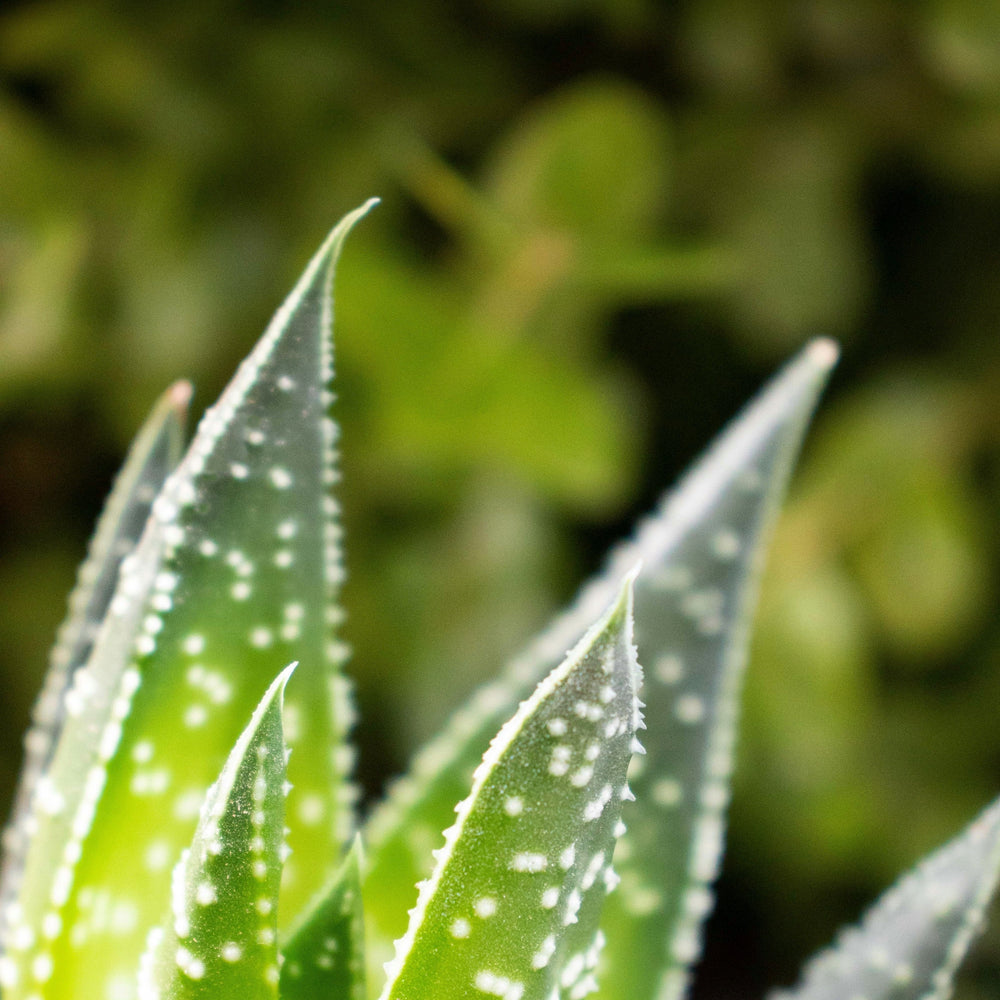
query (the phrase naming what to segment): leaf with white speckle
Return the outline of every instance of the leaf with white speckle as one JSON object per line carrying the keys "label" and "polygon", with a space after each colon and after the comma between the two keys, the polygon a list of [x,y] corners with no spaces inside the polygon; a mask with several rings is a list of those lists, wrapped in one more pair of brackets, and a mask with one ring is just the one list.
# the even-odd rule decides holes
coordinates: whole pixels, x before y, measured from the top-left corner
{"label": "leaf with white speckle", "polygon": [[386,966],[388,980],[381,1000],[427,997],[444,1000],[481,996],[513,1000],[579,999],[596,988],[595,971],[602,943],[598,923],[605,895],[613,887],[612,854],[621,829],[621,801],[630,797],[625,776],[640,721],[637,693],[639,674],[632,638],[632,579],[628,579],[613,605],[496,735],[475,773],[471,794],[457,807],[457,820],[447,832],[432,877],[423,885],[405,936],[398,942],[396,958]]}
{"label": "leaf with white speckle", "polygon": [[215,784],[207,792],[193,840],[173,870],[169,923],[152,931],[147,952],[142,956],[138,980],[140,1000],[272,1000],[278,996],[279,971],[277,937],[278,898],[283,854],[286,753],[282,723],[282,698],[294,664],[275,678],[232,750]]}
{"label": "leaf with white speckle", "polygon": [[203,417],[188,452],[158,495],[139,545],[123,565],[118,585],[87,666],[77,671],[66,698],[67,720],[46,777],[50,792],[30,817],[35,824],[19,898],[6,912],[5,1000],[31,997],[44,981],[47,996],[68,1000],[135,1000],[135,965],[170,890],[170,870],[193,834],[200,805],[277,663],[302,662],[286,698],[286,735],[296,753],[290,762],[289,841],[295,856],[284,870],[282,922],[291,920],[333,869],[351,827],[350,788],[344,779],[348,761],[343,742],[349,719],[344,683],[338,673],[344,650],[333,638],[341,567],[335,502],[328,494],[335,475],[335,427],[330,419],[332,276],[341,245],[368,205],[345,218],[331,233],[218,402]]}
{"label": "leaf with white speckle", "polygon": [[634,539],[613,553],[606,571],[585,587],[575,605],[511,665],[502,681],[484,688],[415,761],[411,777],[399,782],[365,829],[371,863],[364,883],[371,962],[386,955],[386,941],[402,932],[399,900],[414,881],[427,875],[425,859],[491,732],[610,599],[623,571],[640,559],[643,567],[635,583],[636,642],[647,673],[644,691],[649,725],[648,755],[632,764],[637,800],[617,855],[623,885],[608,901],[604,921],[608,938],[601,995],[629,1000],[657,997],[661,982],[648,970],[666,968],[668,995],[675,996],[700,945],[700,927],[712,904],[706,884],[713,878],[721,849],[739,687],[756,582],[764,547],[806,424],[837,353],[831,342],[817,341],[807,347],[755,400],[638,531]]}
{"label": "leaf with white speckle", "polygon": [[293,929],[288,943],[282,947],[280,994],[283,1000],[318,1000],[323,997],[341,1000],[366,1000],[366,986],[364,955],[364,926],[361,887],[361,865],[362,853],[360,837],[356,837],[354,845],[329,885],[306,914],[299,926]]}
{"label": "leaf with white speckle", "polygon": [[954,976],[969,947],[982,928],[985,909],[995,893],[1000,872],[1000,800],[996,801],[956,838],[931,855],[893,887],[872,908],[859,926],[843,930],[834,946],[818,955],[806,966],[801,983],[794,989],[772,993],[773,1000],[841,1000],[857,996],[870,1000],[943,1000],[951,994]]}
{"label": "leaf with white speckle", "polygon": [[65,716],[64,696],[77,669],[87,661],[101,622],[112,599],[121,563],[138,541],[158,491],[181,458],[187,409],[191,394],[190,383],[177,382],[162,395],[137,436],[104,507],[70,598],[68,615],[60,627],[43,688],[33,709],[32,725],[25,739],[25,761],[9,827],[4,834],[4,856],[0,880],[0,912],[16,897],[27,848],[26,824],[37,785],[49,763]]}
{"label": "leaf with white speckle", "polygon": [[669,564],[648,576],[636,593],[636,642],[647,671],[643,694],[649,728],[646,757],[634,762],[629,778],[637,798],[620,851],[621,890],[609,901],[604,922],[609,972],[602,986],[602,1000],[677,1000],[685,994],[691,967],[700,955],[703,924],[713,905],[712,888],[721,860],[742,680],[762,558],[808,421],[837,354],[830,341],[814,341],[784,370],[706,460],[709,471],[715,466],[717,489],[698,496],[698,471],[685,486],[692,491],[690,526],[673,547]]}

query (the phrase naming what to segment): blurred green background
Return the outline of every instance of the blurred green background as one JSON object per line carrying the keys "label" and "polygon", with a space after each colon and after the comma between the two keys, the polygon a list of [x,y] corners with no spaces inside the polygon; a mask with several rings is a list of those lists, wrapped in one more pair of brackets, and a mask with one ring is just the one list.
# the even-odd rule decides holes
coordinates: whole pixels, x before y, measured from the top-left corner
{"label": "blurred green background", "polygon": [[[196,380],[198,408],[213,400],[332,223],[372,193],[384,203],[351,237],[338,280],[337,352],[350,581],[344,596],[361,712],[361,778],[372,795],[469,690],[537,628],[781,361],[817,332],[840,338],[845,356],[822,408],[771,556],[749,680],[730,849],[697,997],[751,996],[795,977],[799,962],[903,869],[966,822],[1000,787],[1000,531],[1000,6],[993,0],[695,0],[662,5],[649,0],[348,0],[335,4],[56,1],[4,4],[0,35],[0,801],[6,802],[18,767],[21,733],[93,519],[131,436],[161,388],[182,375]],[[995,996],[1000,934],[991,935],[963,980],[962,997]]]}

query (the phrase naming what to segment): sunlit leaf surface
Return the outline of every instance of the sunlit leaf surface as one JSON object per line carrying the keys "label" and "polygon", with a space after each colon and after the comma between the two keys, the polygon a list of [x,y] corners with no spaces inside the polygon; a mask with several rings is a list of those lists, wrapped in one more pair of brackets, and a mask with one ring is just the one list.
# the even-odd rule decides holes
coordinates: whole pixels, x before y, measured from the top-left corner
{"label": "sunlit leaf surface", "polygon": [[605,896],[614,886],[612,851],[622,831],[621,804],[631,797],[625,778],[640,721],[637,691],[640,678],[632,638],[632,582],[629,578],[616,601],[555,670],[548,675],[495,737],[476,772],[471,793],[459,806],[431,878],[423,885],[406,934],[398,943],[381,1000],[464,998],[480,994],[511,1000],[543,1000],[555,996],[579,998],[592,991],[602,941],[597,924]]}
{"label": "sunlit leaf surface", "polygon": [[327,493],[334,478],[335,429],[327,414],[332,367],[330,282],[340,245],[362,208],[335,228],[215,407],[205,414],[188,453],[153,504],[152,517],[134,554],[128,559],[88,664],[76,673],[66,697],[67,721],[31,818],[35,825],[19,899],[7,912],[5,996],[125,1000],[135,996],[135,970],[148,927],[160,920],[175,861],[191,840],[200,806],[263,689],[282,665],[296,659],[302,664],[288,691],[286,735],[296,753],[288,769],[294,791],[288,802],[294,860],[285,869],[282,920],[290,920],[332,869],[350,825],[342,740],[347,724],[346,698],[335,672],[343,653],[332,637],[334,593],[341,574],[336,508]]}
{"label": "sunlit leaf surface", "polygon": [[[122,561],[136,546],[159,490],[182,456],[184,428],[192,387],[186,382],[178,382],[164,393],[137,436],[103,510],[69,602],[69,612],[58,633],[43,688],[33,710],[32,725],[25,739],[26,758],[10,824],[3,836],[4,857],[0,883],[0,914],[17,896],[27,848],[27,825],[36,788],[51,759],[67,711],[64,697],[75,673],[87,660],[113,595]],[[0,936],[5,931],[0,917]]]}
{"label": "sunlit leaf surface", "polygon": [[871,1000],[941,1000],[950,995],[955,972],[982,926],[985,908],[994,895],[1000,870],[1000,799],[985,810],[966,830],[911,871],[875,904],[859,926],[843,930],[835,945],[809,962],[796,989],[772,993],[772,1000],[840,1000],[858,996]]}
{"label": "sunlit leaf surface", "polygon": [[167,924],[151,930],[148,952],[141,958],[139,982],[141,1000],[262,1000],[277,997],[279,974],[277,939],[278,897],[284,848],[283,843],[286,757],[281,714],[283,694],[294,665],[282,672],[269,688],[229,756],[215,784],[208,790],[191,846],[183,854],[173,872],[171,905]]}
{"label": "sunlit leaf surface", "polygon": [[658,979],[647,970],[672,967],[666,986],[672,991],[682,984],[686,967],[697,956],[701,923],[712,903],[705,886],[714,876],[721,847],[739,682],[746,643],[746,625],[768,528],[774,518],[804,429],[837,352],[828,341],[816,341],[778,375],[626,545],[612,555],[607,571],[585,588],[576,604],[511,665],[503,681],[483,689],[468,707],[456,715],[448,729],[415,759],[412,776],[398,784],[367,827],[371,863],[365,883],[371,966],[386,953],[385,941],[402,932],[399,900],[413,882],[427,875],[427,860],[492,731],[611,599],[617,578],[640,558],[643,566],[635,584],[636,640],[645,666],[649,753],[634,773],[638,801],[628,835],[618,849],[623,890],[610,900],[606,913],[608,974],[602,978],[602,994],[634,1000],[657,993]]}

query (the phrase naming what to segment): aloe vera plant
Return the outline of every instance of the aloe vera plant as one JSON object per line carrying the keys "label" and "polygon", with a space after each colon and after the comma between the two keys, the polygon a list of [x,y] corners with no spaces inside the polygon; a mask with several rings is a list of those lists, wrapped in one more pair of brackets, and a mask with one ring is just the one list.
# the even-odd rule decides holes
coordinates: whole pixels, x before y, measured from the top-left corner
{"label": "aloe vera plant", "polygon": [[[155,1000],[281,998],[285,1000],[577,1000],[592,993],[609,1000],[679,997],[696,960],[720,861],[747,637],[763,554],[804,430],[837,352],[827,341],[814,341],[772,381],[556,622],[457,714],[364,824],[355,819],[347,738],[351,716],[336,596],[342,572],[335,500],[336,429],[330,418],[332,275],[344,238],[367,204],[335,228],[182,456],[181,437],[190,388],[179,382],[154,409],[115,486],[83,567],[36,711],[0,876],[0,990],[5,1000]],[[995,888],[1000,860],[1000,804],[994,806],[904,880],[808,969],[784,1000],[920,998],[945,996]]]}

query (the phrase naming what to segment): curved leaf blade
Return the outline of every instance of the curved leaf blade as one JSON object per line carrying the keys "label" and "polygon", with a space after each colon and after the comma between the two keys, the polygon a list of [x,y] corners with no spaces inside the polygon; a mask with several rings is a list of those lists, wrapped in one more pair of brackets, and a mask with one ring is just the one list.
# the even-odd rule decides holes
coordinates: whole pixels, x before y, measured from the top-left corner
{"label": "curved leaf blade", "polygon": [[501,729],[477,769],[471,793],[457,808],[457,821],[448,831],[432,877],[423,886],[406,935],[397,943],[397,957],[386,966],[388,978],[381,1000],[434,996],[438,1000],[483,994],[510,1000],[546,1000],[557,995],[578,999],[596,988],[595,971],[601,945],[598,922],[605,895],[613,886],[612,853],[621,829],[621,802],[630,797],[625,778],[640,720],[637,696],[639,671],[632,642],[632,579],[627,580],[617,601]]}
{"label": "curved leaf blade", "polygon": [[[25,761],[10,820],[3,838],[4,855],[0,878],[0,912],[16,898],[28,844],[27,824],[35,791],[49,764],[66,714],[64,698],[76,671],[86,662],[113,595],[122,561],[135,548],[151,510],[152,504],[167,477],[180,461],[191,386],[186,382],[176,382],[160,397],[133,443],[100,516],[69,602],[69,613],[59,629],[42,690],[33,709],[32,724],[25,738]],[[4,925],[0,921],[0,942]]]}
{"label": "curved leaf blade", "polygon": [[286,754],[281,717],[283,694],[294,663],[274,680],[232,750],[215,784],[207,792],[192,844],[175,867],[170,920],[167,927],[152,931],[149,948],[141,960],[139,982],[141,1000],[264,1000],[278,996],[279,971],[277,941],[278,897],[283,856]]}
{"label": "curved leaf blade", "polygon": [[[609,940],[602,994],[634,999],[656,995],[657,981],[639,970],[662,967],[676,936],[686,964],[697,950],[700,924],[707,912],[703,891],[689,897],[694,910],[682,907],[696,826],[703,831],[694,855],[702,875],[713,873],[721,843],[721,825],[725,796],[718,784],[728,772],[748,620],[763,550],[806,425],[837,353],[830,341],[816,341],[787,366],[721,436],[715,445],[638,529],[634,538],[611,554],[606,570],[584,588],[574,605],[509,666],[502,680],[484,688],[414,760],[410,776],[398,782],[365,827],[370,861],[364,884],[371,970],[403,928],[400,898],[428,872],[426,860],[491,735],[517,702],[558,662],[563,652],[610,601],[623,571],[640,559],[643,566],[635,582],[636,637],[640,661],[649,666],[645,692],[652,761],[638,777],[640,814],[629,826],[646,842],[658,829],[668,847],[651,851],[657,871],[637,868],[620,849],[623,891],[610,899],[605,916]],[[687,635],[692,641],[684,684],[678,688],[677,641]],[[708,810],[671,808],[683,797],[695,806],[709,777]],[[633,946],[643,948],[645,965],[630,954]],[[688,766],[678,759],[681,753],[694,755]],[[687,786],[678,796],[674,781]],[[670,749],[683,740],[683,752]]]}
{"label": "curved leaf blade", "polygon": [[675,1000],[684,994],[693,964],[700,955],[703,924],[713,905],[712,887],[721,861],[742,681],[763,557],[809,417],[838,352],[829,341],[816,341],[788,366],[729,439],[707,459],[729,467],[728,488],[712,495],[689,496],[690,524],[671,551],[671,559],[636,592],[636,642],[648,669],[643,694],[650,726],[645,757],[635,760],[629,777],[637,800],[620,852],[621,891],[609,903],[603,924],[608,940],[605,956],[609,970],[601,990],[604,1000]]}
{"label": "curved leaf blade", "polygon": [[771,1000],[841,1000],[845,997],[864,997],[868,1000],[943,1000],[951,994],[954,975],[982,926],[984,913],[995,892],[1000,874],[1000,800],[994,801],[968,828],[906,875],[874,905],[859,925],[842,931],[835,945],[809,961],[797,988],[773,992]]}
{"label": "curved leaf blade", "polygon": [[280,992],[282,1000],[314,1000],[325,997],[341,1000],[364,1000],[367,996],[364,957],[364,925],[361,888],[361,871],[362,853],[360,837],[356,837],[355,842],[332,881],[282,949]]}
{"label": "curved leaf blade", "polygon": [[371,203],[344,218],[328,237],[214,408],[207,411],[183,460],[157,498],[140,543],[126,562],[92,655],[67,694],[68,716],[50,770],[53,793],[33,812],[34,832],[18,902],[7,909],[10,981],[5,1000],[31,996],[43,981],[49,994],[71,1000],[134,1000],[136,963],[145,946],[145,929],[159,919],[173,863],[192,838],[199,806],[254,706],[250,694],[270,682],[275,662],[302,662],[287,698],[287,741],[302,750],[291,762],[290,843],[297,856],[285,869],[285,920],[305,904],[316,887],[300,873],[311,869],[320,885],[352,823],[343,740],[350,718],[344,683],[337,673],[345,651],[331,636],[338,612],[332,602],[342,574],[335,502],[326,494],[335,477],[335,428],[327,414],[332,366],[330,289],[334,266],[347,233]]}

